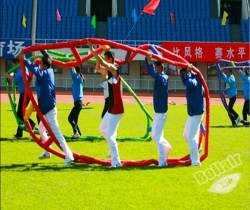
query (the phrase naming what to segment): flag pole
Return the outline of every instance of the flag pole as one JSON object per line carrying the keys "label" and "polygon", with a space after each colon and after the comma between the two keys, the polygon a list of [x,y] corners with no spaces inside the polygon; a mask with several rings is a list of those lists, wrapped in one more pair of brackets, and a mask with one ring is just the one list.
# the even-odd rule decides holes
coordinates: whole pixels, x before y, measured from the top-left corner
{"label": "flag pole", "polygon": [[131,33],[138,21],[143,13],[143,9],[148,5],[151,0],[149,0],[145,5],[142,10],[139,16],[135,22],[134,23],[128,34],[125,39],[121,42],[123,44],[127,39]]}
{"label": "flag pole", "polygon": [[38,6],[37,0],[33,0],[32,15],[32,22],[31,37],[32,45],[35,45],[36,39],[36,33],[37,17],[37,4]]}
{"label": "flag pole", "polygon": [[124,40],[123,42],[122,40],[122,44],[125,42],[131,33],[133,29],[137,23],[140,18],[142,14],[141,12],[139,16],[137,19],[134,23],[128,34]]}

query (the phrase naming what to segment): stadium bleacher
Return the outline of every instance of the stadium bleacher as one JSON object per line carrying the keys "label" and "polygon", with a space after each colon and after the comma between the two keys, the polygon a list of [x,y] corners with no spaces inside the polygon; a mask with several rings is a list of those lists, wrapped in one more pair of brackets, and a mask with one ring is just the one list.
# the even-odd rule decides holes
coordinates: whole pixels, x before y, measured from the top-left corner
{"label": "stadium bleacher", "polygon": [[[107,25],[108,39],[113,40],[123,40],[127,37],[128,40],[149,40],[153,41],[157,40],[172,41],[191,41],[214,42],[231,42],[229,21],[227,21],[225,26],[221,26],[221,19],[217,18],[210,18],[210,0],[162,0],[159,6],[155,12],[155,16],[145,14],[141,14],[141,10],[146,4],[147,0],[127,0],[125,6],[125,17],[107,17]],[[36,38],[41,43],[46,39],[48,43],[57,40],[61,40],[78,39],[88,37],[96,37],[96,30],[91,26],[91,17],[83,16],[78,16],[78,0],[38,0]],[[5,17],[2,26],[2,38],[31,38],[32,14],[32,4],[30,0],[1,0],[3,11],[2,16]],[[241,29],[243,42],[249,42],[249,20],[241,19]],[[137,12],[139,19],[130,34],[134,22],[132,16],[133,8]],[[60,11],[62,21],[56,21],[56,10]],[[26,28],[21,25],[23,16],[24,15],[26,19]],[[174,18],[173,22],[171,22],[170,13],[173,13]]]}

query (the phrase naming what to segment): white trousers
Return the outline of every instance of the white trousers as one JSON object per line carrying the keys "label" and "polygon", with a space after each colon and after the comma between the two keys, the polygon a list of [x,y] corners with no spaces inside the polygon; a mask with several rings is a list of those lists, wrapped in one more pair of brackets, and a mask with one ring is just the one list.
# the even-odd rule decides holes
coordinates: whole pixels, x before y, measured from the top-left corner
{"label": "white trousers", "polygon": [[183,135],[184,137],[187,141],[189,145],[190,154],[191,164],[194,165],[200,165],[199,150],[198,145],[199,137],[200,125],[203,115],[197,115],[193,116],[188,116],[184,130]]}
{"label": "white trousers", "polygon": [[169,143],[164,137],[163,132],[164,134],[164,129],[165,123],[167,119],[167,113],[155,113],[154,116],[152,126],[152,131],[151,136],[152,138],[156,143],[159,156],[159,165],[160,165],[166,162],[166,158],[167,158],[169,153],[172,149],[171,145]]}
{"label": "white trousers", "polygon": [[[40,119],[39,127],[38,125],[38,130],[42,140],[42,143],[45,143],[48,139],[47,131],[42,121]],[[51,144],[49,147],[52,148]],[[44,151],[47,153],[48,153],[46,150]]]}
{"label": "white trousers", "polygon": [[118,148],[118,145],[116,140],[118,127],[122,116],[124,115],[122,114],[112,114],[108,112],[106,112],[101,122],[99,129],[102,134],[107,141],[110,149],[110,153],[112,158],[112,163],[111,163],[113,166],[119,164],[121,164]]}
{"label": "white trousers", "polygon": [[67,143],[60,130],[57,118],[57,109],[55,106],[55,108],[49,111],[45,116],[48,123],[52,131],[59,143],[62,149],[65,154],[65,158],[66,162],[73,161],[74,159],[72,152],[68,146]]}

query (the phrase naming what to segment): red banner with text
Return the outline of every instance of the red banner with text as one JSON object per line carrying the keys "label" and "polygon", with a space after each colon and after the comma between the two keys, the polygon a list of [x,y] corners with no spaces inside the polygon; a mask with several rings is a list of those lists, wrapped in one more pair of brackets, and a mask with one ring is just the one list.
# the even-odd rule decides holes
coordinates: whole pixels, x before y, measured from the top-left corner
{"label": "red banner with text", "polygon": [[217,42],[219,43],[212,42],[214,43],[196,42],[189,43],[185,42],[163,42],[162,45],[163,48],[180,56],[187,60],[189,62],[216,62],[220,59],[230,60],[236,62],[245,61],[250,59],[249,54],[249,50],[250,46],[249,43],[223,43]]}

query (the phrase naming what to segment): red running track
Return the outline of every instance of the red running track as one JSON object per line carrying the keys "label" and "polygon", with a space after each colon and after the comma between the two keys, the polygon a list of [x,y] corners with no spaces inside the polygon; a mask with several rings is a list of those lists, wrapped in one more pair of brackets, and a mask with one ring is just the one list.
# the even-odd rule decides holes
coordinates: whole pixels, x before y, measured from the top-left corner
{"label": "red running track", "polygon": [[[85,104],[88,102],[95,104],[101,103],[100,104],[104,103],[104,100],[103,93],[99,91],[94,92],[92,91],[84,91],[83,103]],[[56,95],[57,103],[73,103],[73,99],[71,93],[71,91],[56,91]],[[169,96],[169,103],[182,104],[186,104],[186,100],[185,95],[184,93],[170,93]],[[143,104],[152,104],[153,100],[152,95],[150,92],[140,92],[136,93],[138,97]],[[137,103],[136,101],[130,93],[126,92],[123,95],[123,102],[125,103],[132,104]],[[219,94],[210,94],[210,103],[211,105],[222,104]],[[0,97],[1,101],[1,103],[5,102],[9,102],[8,96],[5,90],[1,90],[0,93],[1,93]],[[243,105],[244,101],[242,95],[238,95],[235,105]],[[35,92],[34,93],[34,97],[36,97]]]}

